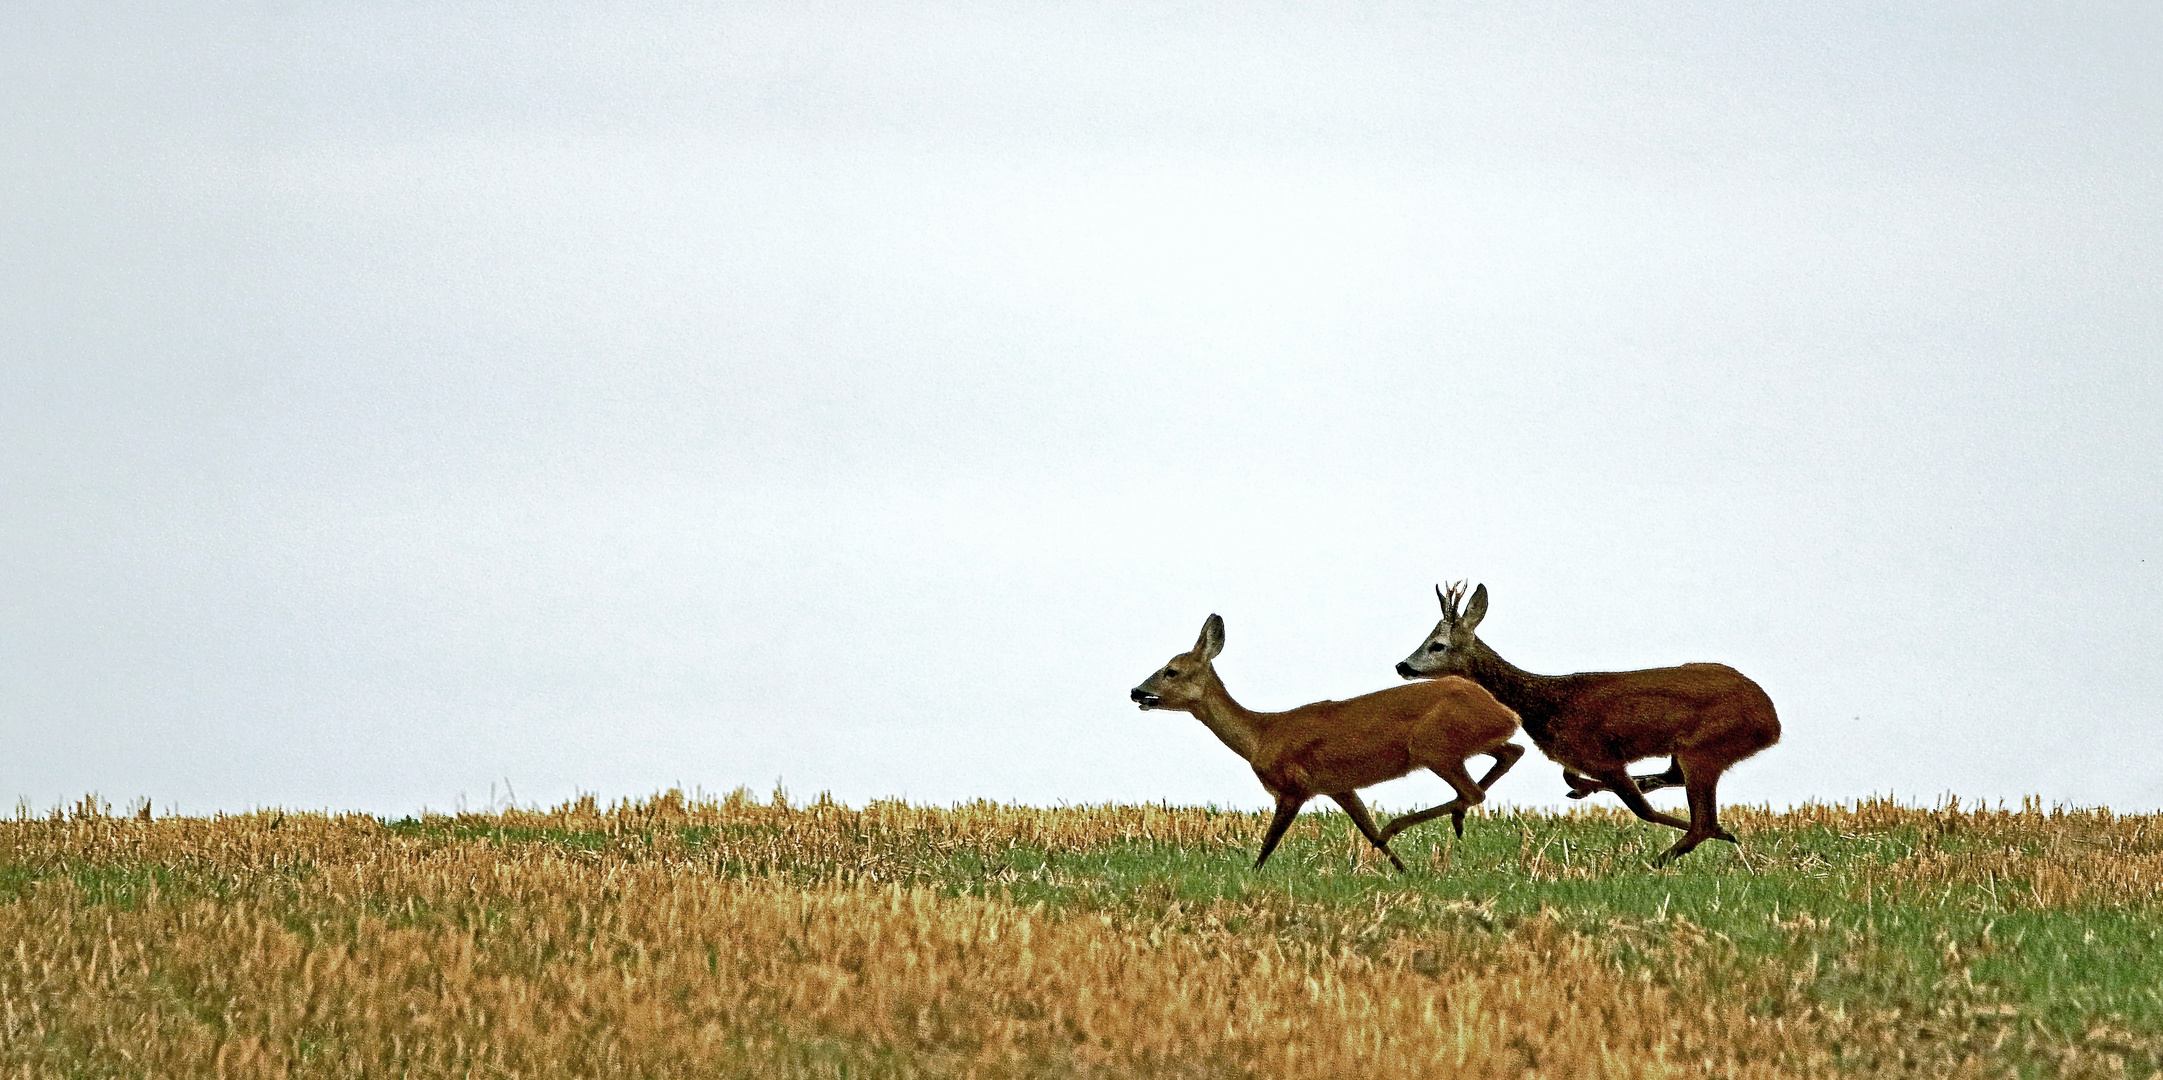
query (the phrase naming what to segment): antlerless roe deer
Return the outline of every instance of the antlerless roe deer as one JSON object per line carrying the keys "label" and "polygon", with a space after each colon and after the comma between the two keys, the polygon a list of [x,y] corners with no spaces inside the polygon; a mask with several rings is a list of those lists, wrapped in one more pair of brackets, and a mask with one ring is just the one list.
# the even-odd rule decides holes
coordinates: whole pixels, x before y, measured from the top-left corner
{"label": "antlerless roe deer", "polygon": [[[1721,774],[1735,763],[1779,741],[1781,729],[1771,700],[1757,684],[1726,664],[1698,663],[1655,669],[1548,676],[1526,672],[1505,661],[1474,634],[1489,604],[1485,585],[1478,586],[1461,616],[1456,607],[1464,591],[1461,583],[1446,592],[1436,587],[1444,616],[1420,648],[1395,668],[1405,679],[1460,676],[1478,683],[1519,714],[1525,731],[1542,752],[1562,766],[1575,798],[1603,789],[1612,790],[1641,819],[1685,830],[1681,838],[1654,861],[1663,865],[1708,839],[1737,840],[1718,823],[1714,789]],[[1651,807],[1641,792],[1679,783],[1687,789],[1690,818],[1686,821]],[[1666,773],[1633,778],[1626,771],[1632,761],[1672,755]]]}
{"label": "antlerless roe deer", "polygon": [[[1343,701],[1321,701],[1277,713],[1249,711],[1231,698],[1211,664],[1224,645],[1223,619],[1212,613],[1192,650],[1175,657],[1129,693],[1142,709],[1189,711],[1250,764],[1277,806],[1254,867],[1262,867],[1303,805],[1317,794],[1328,795],[1343,808],[1363,835],[1401,871],[1406,867],[1388,845],[1388,838],[1411,825],[1448,813],[1460,837],[1466,810],[1484,800],[1484,791],[1524,753],[1509,740],[1518,725],[1515,714],[1470,680],[1450,678],[1388,689]],[[1400,777],[1423,766],[1450,783],[1459,796],[1445,804],[1399,817],[1378,831],[1356,789]],[[1475,783],[1466,768],[1467,759],[1480,754],[1495,759],[1487,775]]]}

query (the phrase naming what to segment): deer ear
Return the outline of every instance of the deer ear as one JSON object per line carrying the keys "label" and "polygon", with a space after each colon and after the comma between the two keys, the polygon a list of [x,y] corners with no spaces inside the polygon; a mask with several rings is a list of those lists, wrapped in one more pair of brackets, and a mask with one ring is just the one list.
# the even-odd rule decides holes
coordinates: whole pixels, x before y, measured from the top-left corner
{"label": "deer ear", "polygon": [[1212,613],[1206,620],[1193,651],[1205,661],[1213,660],[1222,650],[1224,643],[1224,624],[1220,616]]}
{"label": "deer ear", "polygon": [[1488,595],[1484,583],[1478,585],[1466,607],[1460,623],[1468,631],[1474,630],[1486,613],[1488,602]]}

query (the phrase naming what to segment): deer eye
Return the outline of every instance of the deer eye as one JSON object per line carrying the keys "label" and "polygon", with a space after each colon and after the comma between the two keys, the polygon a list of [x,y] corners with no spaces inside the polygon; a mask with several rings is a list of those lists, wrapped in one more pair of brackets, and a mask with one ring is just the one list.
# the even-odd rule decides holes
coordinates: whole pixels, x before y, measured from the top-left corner
{"label": "deer eye", "polygon": [[1433,653],[1443,651],[1446,647],[1444,643],[1438,642],[1433,642],[1428,645],[1427,651]]}
{"label": "deer eye", "polygon": [[1164,676],[1178,678],[1179,673],[1176,669],[1168,668],[1164,669]]}

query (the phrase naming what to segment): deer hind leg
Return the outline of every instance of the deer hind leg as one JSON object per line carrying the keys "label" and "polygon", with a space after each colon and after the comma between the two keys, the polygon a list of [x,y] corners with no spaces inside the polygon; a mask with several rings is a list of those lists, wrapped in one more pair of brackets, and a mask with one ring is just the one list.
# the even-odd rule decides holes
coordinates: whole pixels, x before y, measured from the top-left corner
{"label": "deer hind leg", "polygon": [[1640,791],[1648,792],[1669,787],[1684,786],[1687,780],[1679,757],[1671,757],[1669,767],[1661,773],[1633,776],[1633,780]]}
{"label": "deer hind leg", "polygon": [[1625,766],[1617,765],[1610,769],[1593,772],[1589,777],[1601,782],[1620,797],[1626,807],[1643,820],[1688,831],[1692,823],[1653,808],[1629,776]]}
{"label": "deer hind leg", "polygon": [[1487,773],[1477,781],[1477,785],[1483,792],[1491,789],[1492,784],[1510,769],[1523,756],[1524,748],[1514,743],[1504,743],[1499,746],[1484,752],[1494,759],[1494,763]]}
{"label": "deer hind leg", "polygon": [[[1685,780],[1679,759],[1671,758],[1669,767],[1662,773],[1638,775],[1631,778],[1639,791],[1646,792],[1684,785]],[[1567,796],[1572,799],[1581,799],[1609,788],[1603,782],[1565,768],[1563,777],[1570,788]]]}
{"label": "deer hind leg", "polygon": [[1581,799],[1606,789],[1606,785],[1602,782],[1566,767],[1563,770],[1563,777],[1569,788],[1567,794],[1570,799]]}
{"label": "deer hind leg", "polygon": [[1664,865],[1685,854],[1707,839],[1719,839],[1739,844],[1737,838],[1718,823],[1715,793],[1718,779],[1724,769],[1724,764],[1701,763],[1694,767],[1685,767],[1691,821],[1689,829],[1674,845],[1655,860],[1655,865]]}
{"label": "deer hind leg", "polygon": [[[1385,841],[1408,827],[1447,814],[1451,816],[1456,835],[1462,838],[1464,815],[1469,808],[1486,800],[1481,786],[1473,780],[1462,761],[1445,761],[1431,764],[1427,767],[1447,782],[1458,792],[1458,797],[1444,804],[1394,818],[1380,833]],[[1497,770],[1490,775],[1499,775],[1499,769],[1507,768],[1498,760]]]}
{"label": "deer hind leg", "polygon": [[1297,814],[1305,800],[1279,796],[1274,816],[1265,835],[1255,866],[1259,871],[1267,861]]}
{"label": "deer hind leg", "polygon": [[1345,811],[1362,834],[1377,848],[1383,852],[1401,873],[1408,868],[1388,846],[1386,839],[1378,831],[1366,807],[1356,792],[1342,792],[1331,796]]}

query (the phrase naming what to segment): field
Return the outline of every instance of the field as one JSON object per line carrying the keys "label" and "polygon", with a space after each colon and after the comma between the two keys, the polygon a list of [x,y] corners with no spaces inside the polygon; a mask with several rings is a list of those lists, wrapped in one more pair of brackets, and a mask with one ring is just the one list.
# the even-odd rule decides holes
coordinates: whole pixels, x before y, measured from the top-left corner
{"label": "field", "polygon": [[692,800],[672,792],[643,802],[399,820],[280,812],[198,819],[112,812],[98,801],[0,823],[0,1077],[982,1076],[1009,1077],[2153,1076],[2163,1067],[2163,818],[2088,810],[1917,808],[1884,802],[1725,812],[1744,848],[1713,842],[1664,871],[1647,867],[1672,834],[1611,811],[1474,815],[1461,842],[1439,821],[1395,841],[1415,872],[1390,872],[1336,813],[1304,815],[1265,872],[1248,868],[1264,819],[1205,808],[791,805],[783,795]]}

